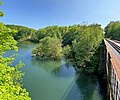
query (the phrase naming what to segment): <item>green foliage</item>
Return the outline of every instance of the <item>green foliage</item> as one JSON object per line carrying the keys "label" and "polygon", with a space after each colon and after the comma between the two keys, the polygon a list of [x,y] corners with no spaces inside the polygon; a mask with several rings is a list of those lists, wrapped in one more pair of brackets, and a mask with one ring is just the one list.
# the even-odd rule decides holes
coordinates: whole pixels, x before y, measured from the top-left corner
{"label": "green foliage", "polygon": [[2,5],[3,4],[0,0],[0,5]]}
{"label": "green foliage", "polygon": [[74,26],[69,26],[66,32],[63,36],[63,45],[72,45],[72,41],[76,38],[77,38],[78,34],[79,36],[80,27],[82,26],[78,25],[72,25]]}
{"label": "green foliage", "polygon": [[0,13],[0,17],[4,16],[4,14],[1,10]]}
{"label": "green foliage", "polygon": [[36,30],[34,30],[34,29],[22,26],[14,25],[7,25],[5,26],[13,30],[17,30],[17,33],[15,34],[14,35],[15,40],[23,41],[26,40],[31,40],[31,39],[35,34]]}
{"label": "green foliage", "polygon": [[[63,51],[65,55],[67,55],[68,58],[71,58],[72,57],[76,63],[78,67],[83,67],[90,72],[93,72],[97,70],[99,63],[99,53],[101,52],[97,52],[100,45],[102,41],[103,36],[104,38],[103,31],[103,30],[100,25],[96,24],[92,24],[90,25],[77,25],[69,26],[68,31],[64,34],[63,38],[63,42],[62,42],[65,47],[64,49],[63,47]],[[66,44],[67,46],[67,47],[65,46]]]}
{"label": "green foliage", "polygon": [[[0,17],[3,17],[4,15],[4,14],[1,10],[0,12]],[[2,5],[3,4],[0,0],[0,5]]]}
{"label": "green foliage", "polygon": [[58,38],[44,37],[46,38],[41,39],[39,45],[35,48],[33,49],[32,53],[33,57],[38,58],[50,59],[59,60],[62,56],[61,51],[62,53],[62,49],[60,40]]}
{"label": "green foliage", "polygon": [[[21,80],[21,78],[23,75],[21,71],[19,71],[17,67],[13,67],[0,63],[0,100],[30,100],[30,98],[28,96],[28,92],[26,92],[26,89],[21,88],[20,82]],[[17,65],[15,66],[21,66],[21,64]]]}
{"label": "green foliage", "polygon": [[108,38],[113,39],[120,40],[120,21],[114,21],[116,22],[112,21],[106,26],[104,32],[105,30],[105,37]]}
{"label": "green foliage", "polygon": [[14,49],[17,50],[17,47],[15,45],[18,43],[14,40],[13,35],[14,35],[16,31],[10,29],[6,27],[1,23],[0,24],[0,54],[4,53],[6,50]]}
{"label": "green foliage", "polygon": [[43,28],[36,31],[35,35],[31,38],[33,41],[37,41],[38,42],[45,37],[47,37],[48,36],[54,38],[58,38],[62,43],[62,35],[66,33],[67,29],[67,27],[63,27],[53,26],[48,26],[50,27]]}
{"label": "green foliage", "polygon": [[89,66],[87,67],[86,68],[85,70],[90,73],[93,73],[97,71],[98,69],[99,64],[100,60],[100,52],[101,44],[95,51],[95,52],[91,58],[89,62],[86,63],[86,66]]}
{"label": "green foliage", "polygon": [[37,42],[38,42],[45,37],[46,33],[46,30],[44,29],[39,29],[41,30],[37,30],[34,35],[35,36],[32,36],[31,40]]}
{"label": "green foliage", "polygon": [[[59,55],[63,54],[66,58],[74,59],[74,60],[79,68],[81,66],[86,67],[88,68],[85,68],[91,70],[90,72],[97,70],[98,65],[99,61],[96,55],[99,57],[99,53],[96,53],[102,41],[103,36],[104,38],[103,31],[103,30],[99,24],[93,24],[89,25],[75,25],[67,27],[50,26],[45,28],[43,28],[37,31],[35,35],[37,36],[34,38],[39,39],[36,41],[40,41],[39,45],[34,49],[32,53],[34,58],[51,58],[55,59],[55,57],[60,58],[56,56],[55,51],[56,49],[56,52],[59,52]],[[63,51],[61,48],[60,50],[61,46],[57,48],[56,48],[59,43],[57,41],[59,40],[53,40],[58,38],[61,41],[63,49]],[[94,63],[94,67],[91,63],[92,63],[95,62],[97,63]],[[89,64],[91,66],[88,66],[88,62]],[[62,50],[62,52],[61,54],[61,50]],[[54,43],[56,42],[57,44]],[[54,53],[54,57],[53,55]],[[60,57],[61,59],[61,56]],[[97,59],[94,59],[95,58]]]}
{"label": "green foliage", "polygon": [[[77,66],[82,66],[84,67],[88,64],[86,63],[92,62],[93,56],[94,58],[96,54],[95,53],[98,48],[99,47],[103,37],[104,37],[103,32],[103,30],[99,24],[83,25],[81,25],[77,24],[79,25],[68,26],[70,27],[62,26],[64,27],[52,26],[42,28],[36,31],[32,29],[27,28],[22,26],[8,25],[5,26],[12,28],[10,29],[13,29],[18,30],[17,34],[14,35],[15,39],[18,40],[24,40],[28,39],[35,42],[39,42],[39,45],[34,49],[32,53],[34,58],[45,58],[43,59],[49,58],[56,59],[60,59],[62,54],[66,57],[72,59],[76,62]],[[94,66],[90,68],[92,69],[90,70],[96,70],[95,66]],[[61,45],[57,47],[56,47],[59,43]],[[62,44],[63,49],[62,51],[61,46]],[[99,63],[98,61],[95,62]],[[90,64],[91,66],[93,65],[91,64]],[[97,66],[96,63],[95,65]],[[55,43],[56,41],[56,45]]]}
{"label": "green foliage", "polygon": [[38,42],[42,39],[47,36],[56,38],[60,39],[61,43],[62,41],[62,36],[65,32],[66,30],[67,32],[67,27],[61,27],[55,26],[51,26],[37,30],[37,31],[33,29],[22,26],[14,25],[6,25],[7,27],[11,29],[19,31],[14,35],[15,40],[23,41],[26,40],[30,40],[34,42]]}
{"label": "green foliage", "polygon": [[68,58],[72,58],[72,54],[71,47],[68,45],[63,47],[63,52],[62,50],[64,57]]}
{"label": "green foliage", "polygon": [[12,57],[3,57],[3,54],[5,54],[6,50],[17,50],[18,48],[16,46],[17,43],[12,36],[14,35],[16,31],[10,29],[5,26],[1,23],[0,24],[0,100],[30,100],[30,97],[28,96],[28,92],[26,92],[26,89],[22,88],[21,84],[20,84],[22,80],[23,73],[20,70],[19,72],[19,68],[24,64],[21,63],[17,64],[15,67],[9,66],[13,63],[11,62],[15,59],[11,56]]}
{"label": "green foliage", "polygon": [[73,44],[72,46],[72,50],[74,53],[74,57],[76,61],[78,66],[84,66],[85,68],[86,63],[89,62],[90,62],[91,58],[94,54],[96,50],[99,46],[102,41],[103,36],[103,32],[102,28],[98,25],[96,24],[92,24],[94,25],[85,26],[81,26],[81,27],[77,36],[72,43]]}

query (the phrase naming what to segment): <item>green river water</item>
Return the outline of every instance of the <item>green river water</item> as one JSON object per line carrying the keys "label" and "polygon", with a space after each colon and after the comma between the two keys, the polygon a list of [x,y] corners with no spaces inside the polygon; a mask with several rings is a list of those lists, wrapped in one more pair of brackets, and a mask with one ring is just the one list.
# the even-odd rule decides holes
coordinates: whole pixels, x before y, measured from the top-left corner
{"label": "green river water", "polygon": [[36,44],[35,44],[28,42],[24,42],[19,44],[18,43],[19,50],[18,52],[12,51],[8,52],[7,55],[8,56],[15,53],[18,54],[13,64],[17,64],[20,60],[26,65],[20,69],[25,73],[25,74],[23,78],[23,87],[25,87],[29,93],[29,95],[32,99],[33,100],[105,100],[105,97],[103,96],[103,92],[101,95],[101,91],[98,79],[96,76],[92,75],[88,75],[83,72],[76,73],[75,69],[74,68],[70,62],[66,62],[65,58],[60,61],[44,61],[36,60],[31,57],[31,53],[33,46],[34,48]]}

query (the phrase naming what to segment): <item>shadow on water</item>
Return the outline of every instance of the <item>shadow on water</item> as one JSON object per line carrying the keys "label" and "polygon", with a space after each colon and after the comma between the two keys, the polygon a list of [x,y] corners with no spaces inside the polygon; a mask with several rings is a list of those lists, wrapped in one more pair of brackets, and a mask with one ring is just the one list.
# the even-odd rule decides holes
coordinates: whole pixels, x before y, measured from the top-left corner
{"label": "shadow on water", "polygon": [[82,71],[78,72],[75,71],[75,69],[70,62],[66,62],[66,60],[64,59],[60,61],[62,62],[52,61],[41,61],[33,59],[32,62],[35,64],[40,65],[40,68],[43,68],[47,73],[51,74],[56,77],[60,78],[64,77],[62,78],[75,76],[75,78],[74,78],[69,86],[69,87],[65,92],[62,98],[60,99],[63,100],[106,100],[103,94],[102,92],[101,94],[101,86],[100,88],[98,77],[94,75],[86,73]]}
{"label": "shadow on water", "polygon": [[66,100],[106,100],[105,94],[104,96],[102,92],[101,94],[101,89],[99,83],[98,77],[94,75],[89,74],[84,72],[81,72],[78,78],[72,88],[68,95],[67,94]]}

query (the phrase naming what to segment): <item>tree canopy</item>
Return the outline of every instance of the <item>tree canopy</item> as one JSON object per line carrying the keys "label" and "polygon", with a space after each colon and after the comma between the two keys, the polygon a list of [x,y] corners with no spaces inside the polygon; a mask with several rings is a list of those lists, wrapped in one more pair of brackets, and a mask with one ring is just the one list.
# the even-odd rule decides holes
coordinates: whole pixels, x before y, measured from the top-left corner
{"label": "tree canopy", "polygon": [[[104,37],[103,32],[103,30],[99,24],[83,25],[77,24],[79,25],[64,26],[50,26],[36,30],[28,28],[22,26],[10,25],[5,25],[8,27],[12,29],[14,29],[18,31],[14,36],[16,40],[24,40],[28,39],[31,41],[37,42],[40,44],[33,50],[32,54],[34,58],[50,58],[55,59],[56,56],[56,59],[60,59],[62,54],[63,55],[66,57],[68,57],[74,59],[78,67],[79,66],[84,66],[88,65],[86,63],[90,62],[92,57],[94,56],[96,51],[99,47],[103,37]],[[55,50],[57,50],[53,53],[51,53]],[[57,45],[60,44],[60,46]],[[56,48],[57,46],[59,47],[57,48]],[[61,46],[62,46],[62,48],[61,50]],[[95,58],[97,57],[93,57]]]}
{"label": "tree canopy", "polygon": [[96,24],[92,24],[94,25],[85,26],[81,26],[76,33],[77,33],[75,36],[74,40],[72,42],[72,50],[74,53],[73,52],[74,56],[74,57],[76,61],[78,66],[85,66],[87,61],[88,63],[91,59],[91,58],[94,54],[97,49],[100,45],[100,44],[102,41],[103,36],[103,32],[102,28],[98,25]]}
{"label": "tree canopy", "polygon": [[14,39],[12,35],[16,32],[8,28],[1,23],[0,24],[0,99],[3,100],[12,100],[10,99],[15,100],[30,100],[29,95],[28,97],[28,92],[26,92],[26,89],[22,88],[21,85],[21,79],[22,79],[21,77],[23,76],[22,72],[18,70],[21,65],[22,67],[22,63],[17,64],[14,68],[14,66],[10,66],[10,65],[14,59],[11,55],[11,57],[3,57],[3,54],[5,54],[6,50],[16,50],[18,49],[16,45],[17,43]]}
{"label": "tree canopy", "polygon": [[113,39],[120,40],[120,21],[114,21],[116,22],[112,21],[106,26],[104,32],[105,30],[105,37],[108,38]]}
{"label": "tree canopy", "polygon": [[[65,27],[64,25],[63,27],[58,27],[58,26],[50,26],[50,27],[46,27],[46,28],[39,29],[38,31],[36,31],[36,37],[39,40],[39,45],[33,51],[32,53],[33,53],[33,55],[36,58],[40,57],[40,58],[42,58],[46,56],[46,57],[53,58],[53,55],[50,53],[53,52],[53,50],[55,50],[54,53],[55,55],[58,54],[57,52],[59,52],[59,55],[60,55],[60,53],[61,53],[61,55],[64,55],[65,57],[74,59],[77,65],[77,66],[84,66],[85,67],[87,65],[87,63],[91,61],[91,59],[94,55],[96,53],[96,50],[98,50],[99,47],[102,41],[102,39],[103,39],[104,35],[103,35],[103,30],[99,24],[91,24],[91,25],[73,25],[73,26]],[[61,46],[58,46],[58,42],[53,39],[57,39],[57,40],[60,40],[62,44],[59,44],[62,45],[62,49],[61,49]],[[57,56],[61,58],[61,56]],[[97,65],[99,62],[97,61]],[[56,51],[56,54],[55,54],[55,51]],[[94,58],[96,58],[95,56]],[[54,57],[55,58],[55,56]]]}
{"label": "tree canopy", "polygon": [[60,27],[56,26],[48,26],[48,27],[37,30],[34,37],[32,37],[33,42],[34,41],[38,41],[38,42],[45,37],[48,37],[46,36],[57,38],[61,41],[62,41],[62,33],[60,29]]}
{"label": "tree canopy", "polygon": [[[1,10],[0,13],[0,17],[4,16],[4,14]],[[3,4],[0,0],[0,5],[2,5]]]}
{"label": "tree canopy", "polygon": [[14,25],[4,25],[7,27],[13,30],[16,30],[17,31],[16,34],[13,35],[16,41],[17,40],[18,41],[31,40],[31,39],[34,35],[36,31],[35,29],[29,28],[24,26]]}
{"label": "tree canopy", "polygon": [[41,39],[37,47],[33,49],[32,53],[33,55],[33,57],[38,58],[50,59],[54,59],[57,60],[61,58],[62,56],[61,51],[62,53],[62,49],[61,45],[62,47],[60,40],[57,38],[46,37],[42,39]]}
{"label": "tree canopy", "polygon": [[[15,66],[12,66],[12,62],[14,59],[14,57],[13,56],[9,57],[3,57],[3,54],[5,54],[7,50],[18,50],[17,45],[16,47],[17,42],[14,40],[13,35],[18,31],[11,30],[11,29],[6,27],[3,23],[0,23],[0,100],[31,100],[31,99],[28,95],[28,93],[25,88],[22,88],[21,81],[23,74],[19,69],[23,64],[21,62]],[[4,12],[0,12],[0,14],[1,18],[4,14],[1,14]],[[0,4],[2,4],[1,1]]]}

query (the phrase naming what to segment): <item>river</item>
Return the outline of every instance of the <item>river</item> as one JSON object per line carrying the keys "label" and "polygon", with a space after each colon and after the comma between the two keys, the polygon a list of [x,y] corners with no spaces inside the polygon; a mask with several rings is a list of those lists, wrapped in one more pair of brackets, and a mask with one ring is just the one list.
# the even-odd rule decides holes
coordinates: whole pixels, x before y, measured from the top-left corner
{"label": "river", "polygon": [[18,56],[16,56],[13,65],[17,64],[20,60],[26,65],[20,69],[25,73],[25,74],[23,78],[23,87],[25,87],[29,93],[29,95],[32,99],[33,100],[105,100],[105,98],[101,90],[98,79],[95,75],[89,75],[81,71],[82,72],[77,73],[71,63],[66,61],[67,60],[63,59],[60,61],[44,61],[36,60],[31,57],[31,53],[32,49],[33,48],[37,45],[29,42],[23,42],[18,44],[19,50],[18,52],[13,51],[7,52],[7,54],[5,55],[9,56],[12,54],[18,54]]}

